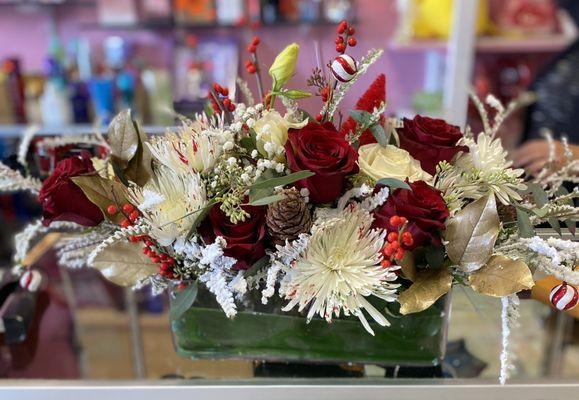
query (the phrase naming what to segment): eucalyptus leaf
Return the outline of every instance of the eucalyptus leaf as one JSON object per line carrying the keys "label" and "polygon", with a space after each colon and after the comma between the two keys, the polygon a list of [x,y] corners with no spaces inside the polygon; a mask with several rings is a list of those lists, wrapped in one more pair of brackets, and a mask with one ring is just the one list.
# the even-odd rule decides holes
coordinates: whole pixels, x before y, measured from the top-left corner
{"label": "eucalyptus leaf", "polygon": [[371,120],[372,116],[372,114],[364,110],[349,110],[350,115],[358,124],[363,125],[368,125]]}
{"label": "eucalyptus leaf", "polygon": [[291,174],[273,178],[268,179],[254,183],[249,189],[253,189],[274,188],[280,186],[284,186],[295,182],[300,180],[305,179],[314,175],[314,173],[308,170],[302,170],[304,171],[295,172]]}
{"label": "eucalyptus leaf", "polygon": [[460,268],[466,272],[472,272],[483,266],[491,256],[499,233],[500,223],[494,195],[490,194],[468,205],[461,210],[453,217],[448,220],[445,232],[446,247],[447,253],[451,261],[460,266]]}
{"label": "eucalyptus leaf", "polygon": [[197,281],[194,281],[176,294],[171,300],[171,304],[169,316],[171,321],[175,321],[189,309],[194,303],[196,299],[198,292],[198,285]]}
{"label": "eucalyptus leaf", "polygon": [[254,206],[262,206],[277,202],[284,199],[286,196],[282,194],[277,194],[279,195],[273,195],[261,198],[250,202],[249,205]]}
{"label": "eucalyptus leaf", "polygon": [[[549,201],[548,195],[544,189],[539,185],[535,183],[531,183],[527,185],[529,190],[532,194],[538,207],[542,207],[546,205]],[[559,221],[555,218],[548,218],[548,222],[553,229],[560,235],[561,233],[561,229]],[[539,215],[540,210],[546,214],[549,210],[540,208],[534,211],[540,218],[544,217],[544,215]]]}
{"label": "eucalyptus leaf", "polygon": [[529,216],[527,212],[519,208],[516,209],[517,217],[517,226],[519,230],[519,236],[523,238],[530,238],[536,235],[535,234],[534,229]]}
{"label": "eucalyptus leaf", "polygon": [[383,178],[379,180],[375,183],[387,186],[393,189],[401,188],[410,190],[411,188],[408,183],[404,182],[404,181],[394,178]]}
{"label": "eucalyptus leaf", "polygon": [[384,129],[379,123],[372,124],[369,128],[376,140],[381,146],[385,147],[389,144],[389,139]]}

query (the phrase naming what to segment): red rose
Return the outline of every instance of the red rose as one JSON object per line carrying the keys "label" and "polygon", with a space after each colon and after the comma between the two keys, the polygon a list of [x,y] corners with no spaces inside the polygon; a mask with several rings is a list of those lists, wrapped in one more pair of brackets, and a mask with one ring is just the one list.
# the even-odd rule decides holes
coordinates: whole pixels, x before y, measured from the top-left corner
{"label": "red rose", "polygon": [[53,172],[44,182],[39,194],[39,200],[43,208],[43,225],[48,226],[54,221],[67,221],[76,223],[85,226],[95,226],[102,222],[104,217],[100,209],[86,197],[83,191],[69,178],[83,175],[92,174],[96,172],[93,166],[88,152],[83,152],[80,156],[70,157],[62,160],[58,162]]}
{"label": "red rose", "polygon": [[395,215],[405,217],[408,221],[408,225],[407,229],[413,234],[414,242],[410,249],[431,244],[436,245],[441,245],[440,232],[445,229],[445,222],[449,215],[448,208],[439,191],[423,181],[416,181],[409,184],[412,190],[404,189],[398,189],[392,192],[385,203],[374,211],[374,226],[385,229],[389,232],[396,229],[390,225],[389,218]]}
{"label": "red rose", "polygon": [[450,161],[459,151],[468,152],[468,146],[456,146],[457,142],[463,137],[459,127],[446,123],[444,120],[431,118],[418,115],[413,120],[403,119],[403,128],[398,130],[400,141],[400,147],[409,152],[411,156],[420,161],[422,169],[433,175],[436,171],[436,167],[441,160]]}
{"label": "red rose", "polygon": [[346,176],[358,172],[357,157],[357,152],[329,122],[322,125],[312,122],[301,129],[290,129],[285,147],[289,168],[294,172],[305,170],[311,170],[315,175],[297,182],[296,186],[309,189],[310,199],[313,203],[325,203],[334,201],[340,196],[343,190]]}
{"label": "red rose", "polygon": [[234,268],[245,270],[249,268],[257,261],[265,255],[265,244],[266,226],[265,221],[266,211],[266,207],[241,206],[241,207],[251,215],[245,221],[235,224],[231,222],[228,216],[220,209],[219,204],[212,207],[207,217],[201,226],[199,230],[203,238],[206,243],[213,243],[218,235],[226,239],[227,245],[224,249],[224,254],[237,260]]}

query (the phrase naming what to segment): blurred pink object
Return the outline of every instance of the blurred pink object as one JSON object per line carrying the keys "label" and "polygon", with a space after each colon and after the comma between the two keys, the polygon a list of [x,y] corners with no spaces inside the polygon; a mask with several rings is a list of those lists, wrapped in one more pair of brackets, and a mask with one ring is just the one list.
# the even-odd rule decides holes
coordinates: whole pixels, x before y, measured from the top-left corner
{"label": "blurred pink object", "polygon": [[558,29],[557,14],[557,5],[555,0],[502,0],[500,1],[494,0],[491,5],[491,12],[492,18],[498,29],[501,34],[534,35],[541,35],[554,33]]}

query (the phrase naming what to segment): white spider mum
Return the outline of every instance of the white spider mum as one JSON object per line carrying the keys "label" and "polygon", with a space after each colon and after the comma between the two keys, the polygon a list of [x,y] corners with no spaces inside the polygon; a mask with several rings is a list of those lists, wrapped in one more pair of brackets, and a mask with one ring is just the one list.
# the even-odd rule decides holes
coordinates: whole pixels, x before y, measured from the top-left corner
{"label": "white spider mum", "polygon": [[399,285],[392,283],[397,277],[393,269],[384,269],[380,264],[382,257],[380,251],[383,246],[386,233],[382,230],[371,229],[373,218],[369,212],[352,204],[339,217],[328,221],[315,229],[309,241],[309,245],[288,271],[288,284],[285,290],[285,297],[290,300],[283,311],[289,311],[297,305],[300,312],[309,306],[307,317],[308,321],[317,313],[331,323],[333,314],[338,318],[342,310],[345,315],[354,315],[358,317],[367,331],[373,335],[374,333],[362,311],[366,310],[375,321],[382,326],[389,326],[388,320],[365,298],[372,295],[389,302],[396,301],[396,289]]}
{"label": "white spider mum", "polygon": [[156,170],[155,175],[143,188],[133,187],[130,191],[131,200],[137,205],[144,218],[151,226],[151,236],[164,246],[170,245],[178,238],[186,235],[192,226],[197,216],[197,211],[206,206],[207,202],[205,190],[198,173],[180,174],[166,167],[161,167]]}
{"label": "white spider mum", "polygon": [[148,145],[154,158],[162,164],[173,170],[184,174],[192,171],[201,173],[210,170],[214,165],[217,159],[222,153],[223,144],[231,137],[226,132],[220,129],[211,127],[207,121],[198,120],[196,121],[189,121],[178,129],[178,133],[168,132],[164,135],[159,137],[154,137]]}

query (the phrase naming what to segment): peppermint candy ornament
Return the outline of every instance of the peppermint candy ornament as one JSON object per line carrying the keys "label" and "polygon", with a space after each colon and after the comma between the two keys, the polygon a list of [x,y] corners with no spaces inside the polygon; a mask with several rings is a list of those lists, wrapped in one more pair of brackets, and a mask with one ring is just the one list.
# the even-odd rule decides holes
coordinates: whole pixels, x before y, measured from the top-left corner
{"label": "peppermint candy ornament", "polygon": [[31,292],[37,291],[40,285],[42,279],[41,275],[38,271],[32,270],[27,270],[21,277],[19,283],[21,287]]}
{"label": "peppermint candy ornament", "polygon": [[358,71],[357,63],[350,55],[344,54],[336,57],[331,64],[330,68],[334,76],[338,81],[343,82],[347,82],[353,79]]}
{"label": "peppermint candy ornament", "polygon": [[556,286],[551,290],[550,295],[550,301],[553,306],[559,310],[563,311],[572,309],[577,305],[579,298],[579,292],[577,288],[564,282],[561,284]]}

